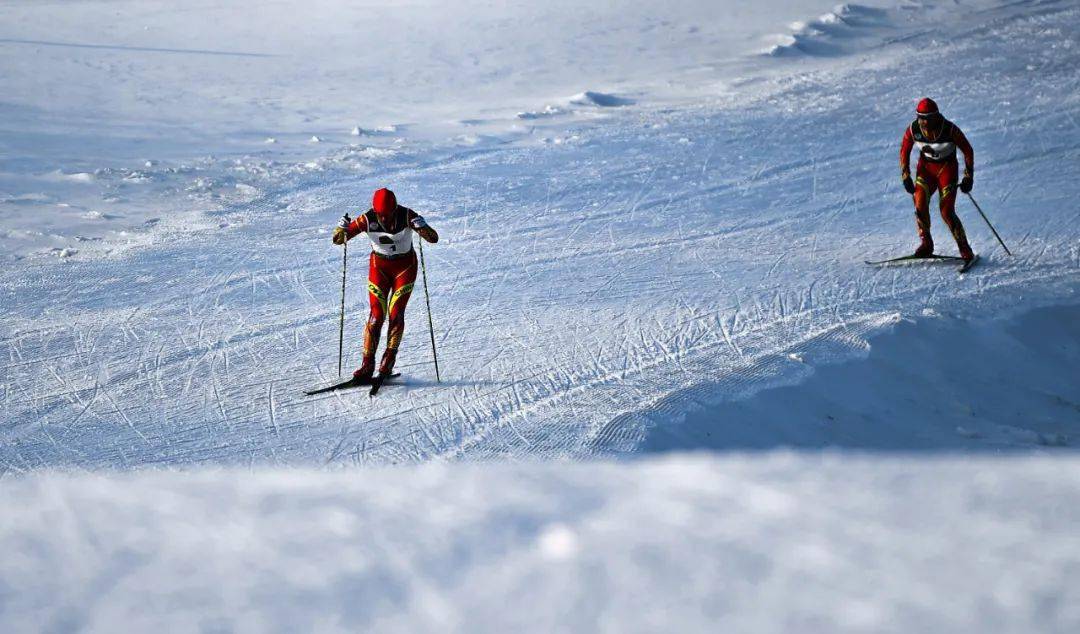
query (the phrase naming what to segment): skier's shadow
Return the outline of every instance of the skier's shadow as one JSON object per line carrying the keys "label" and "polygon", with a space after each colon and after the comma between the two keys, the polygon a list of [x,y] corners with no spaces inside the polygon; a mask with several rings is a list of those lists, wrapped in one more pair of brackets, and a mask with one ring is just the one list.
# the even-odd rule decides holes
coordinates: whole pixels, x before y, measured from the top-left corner
{"label": "skier's shadow", "polygon": [[410,378],[405,380],[398,379],[393,383],[407,388],[430,387],[460,387],[483,386],[491,386],[499,384],[493,381],[469,379],[452,379],[437,381],[433,379],[415,378]]}

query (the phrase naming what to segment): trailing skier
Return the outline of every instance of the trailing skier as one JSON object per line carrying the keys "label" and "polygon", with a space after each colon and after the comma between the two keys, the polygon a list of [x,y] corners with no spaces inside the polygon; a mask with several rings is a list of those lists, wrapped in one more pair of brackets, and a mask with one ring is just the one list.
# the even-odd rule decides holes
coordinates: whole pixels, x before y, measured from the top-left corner
{"label": "trailing skier", "polygon": [[384,321],[388,321],[386,346],[378,370],[380,377],[389,376],[392,372],[404,330],[404,314],[417,274],[417,258],[413,248],[412,235],[414,231],[423,239],[433,244],[439,241],[438,233],[416,212],[397,203],[395,195],[391,190],[383,188],[374,193],[371,208],[350,222],[344,217],[333,233],[333,243],[340,245],[361,233],[366,233],[372,246],[369,262],[368,284],[370,311],[365,327],[362,365],[352,374],[357,381],[371,380],[375,370],[375,358]]}
{"label": "trailing skier", "polygon": [[[972,147],[959,127],[942,116],[936,103],[931,98],[924,98],[917,105],[917,117],[907,128],[903,137],[900,152],[901,175],[906,192],[913,195],[917,229],[920,241],[914,255],[919,258],[933,255],[934,245],[930,230],[929,202],[933,194],[938,192],[940,212],[958,245],[960,257],[969,264],[975,257],[955,208],[958,173],[957,148],[964,154],[965,167],[959,190],[968,194],[973,188],[974,155]],[[919,158],[916,169],[916,179],[912,181],[910,170],[910,152],[915,147],[919,148]]]}

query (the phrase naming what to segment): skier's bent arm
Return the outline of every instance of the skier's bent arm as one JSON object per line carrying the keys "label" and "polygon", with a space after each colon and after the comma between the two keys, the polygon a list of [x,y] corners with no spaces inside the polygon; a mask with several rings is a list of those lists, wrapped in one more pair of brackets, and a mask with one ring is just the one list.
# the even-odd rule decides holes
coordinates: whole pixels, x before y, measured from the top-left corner
{"label": "skier's bent arm", "polygon": [[910,155],[914,145],[914,135],[913,137],[911,126],[908,126],[902,139],[900,154],[901,177],[905,190],[910,194],[915,194],[915,186],[910,174]]}
{"label": "skier's bent arm", "polygon": [[417,234],[426,241],[433,244],[438,242],[439,238],[438,234],[435,229],[429,226],[425,226],[416,229]]}
{"label": "skier's bent arm", "polygon": [[911,131],[911,127],[908,126],[902,139],[900,154],[900,158],[901,178],[905,179],[910,177],[910,156],[911,152],[914,147],[914,138]]}
{"label": "skier's bent arm", "polygon": [[973,149],[966,137],[960,129],[960,128],[954,125],[953,128],[953,141],[957,147],[964,155],[964,162],[965,164],[964,175],[973,177],[974,165],[974,154]]}
{"label": "skier's bent arm", "polygon": [[439,238],[438,234],[433,227],[429,226],[424,218],[414,211],[410,210],[408,220],[410,225],[422,239],[433,244],[438,242]]}
{"label": "skier's bent arm", "polygon": [[332,238],[333,243],[339,245],[344,243],[367,229],[367,216],[363,214],[352,220],[346,227],[339,226],[335,227]]}
{"label": "skier's bent arm", "polygon": [[960,185],[960,190],[964,193],[970,193],[973,187],[974,157],[973,149],[970,143],[959,127],[954,125],[952,139],[956,146],[964,155],[964,160],[965,166],[963,176]]}

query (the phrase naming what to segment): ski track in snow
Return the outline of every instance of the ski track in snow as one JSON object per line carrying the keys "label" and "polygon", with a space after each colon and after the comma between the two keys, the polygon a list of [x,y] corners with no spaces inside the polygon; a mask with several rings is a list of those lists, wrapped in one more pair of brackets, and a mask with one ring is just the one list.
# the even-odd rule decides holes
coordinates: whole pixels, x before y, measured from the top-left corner
{"label": "ski track in snow", "polygon": [[[1074,166],[1080,163],[1080,53],[1070,39],[1080,23],[1080,8],[1063,1],[1002,4],[969,27],[930,28],[917,37],[948,39],[923,53],[904,39],[878,42],[847,64],[796,67],[757,92],[677,108],[627,104],[603,121],[570,123],[560,145],[496,144],[424,155],[403,150],[377,158],[376,176],[332,167],[286,176],[217,212],[228,228],[179,234],[116,258],[20,263],[0,274],[3,333],[0,337],[0,474],[51,467],[130,468],[156,465],[358,465],[499,457],[577,458],[637,450],[651,425],[692,408],[800,380],[810,369],[788,357],[813,351],[816,364],[864,355],[871,335],[927,308],[973,317],[1072,297],[1080,280],[1080,234]],[[362,390],[304,397],[302,389],[335,376],[340,251],[330,246],[328,228],[340,212],[363,209],[372,190],[382,183],[395,187],[402,202],[424,213],[445,239],[425,251],[444,384],[434,384],[421,285],[413,295],[399,366],[404,385],[387,386],[373,401]],[[967,60],[964,74],[934,81],[947,115],[963,127],[978,153],[975,193],[1017,256],[1006,257],[967,200],[957,200],[960,214],[983,262],[963,278],[949,266],[870,269],[861,260],[905,252],[915,243],[912,215],[896,176],[896,147],[921,87],[913,69],[955,56]],[[356,365],[367,296],[363,295],[366,244],[350,251],[347,364]],[[955,249],[935,210],[932,218],[939,252]]]}

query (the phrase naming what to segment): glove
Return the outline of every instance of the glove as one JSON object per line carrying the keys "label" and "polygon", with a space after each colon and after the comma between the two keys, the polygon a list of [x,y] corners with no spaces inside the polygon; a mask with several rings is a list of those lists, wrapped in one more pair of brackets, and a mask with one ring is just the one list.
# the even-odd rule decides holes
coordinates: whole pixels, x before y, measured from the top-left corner
{"label": "glove", "polygon": [[910,176],[911,175],[905,175],[903,179],[903,184],[904,188],[908,193],[913,195],[915,193],[916,189],[915,185]]}
{"label": "glove", "polygon": [[348,240],[347,232],[347,228],[351,222],[348,214],[344,214],[342,218],[339,221],[333,232],[332,239],[333,243],[337,245],[343,244]]}
{"label": "glove", "polygon": [[960,189],[963,193],[967,194],[971,192],[973,188],[973,176],[967,173],[963,178],[960,184]]}

